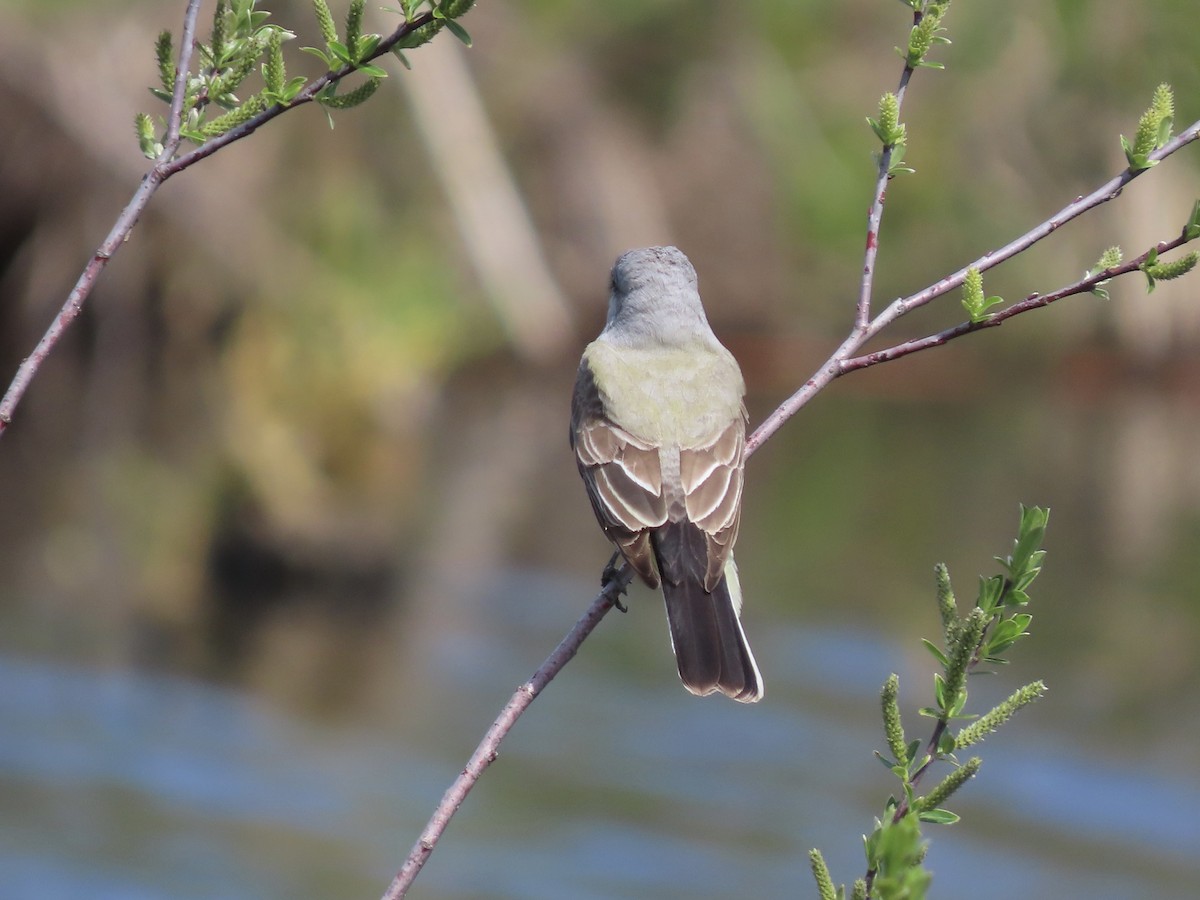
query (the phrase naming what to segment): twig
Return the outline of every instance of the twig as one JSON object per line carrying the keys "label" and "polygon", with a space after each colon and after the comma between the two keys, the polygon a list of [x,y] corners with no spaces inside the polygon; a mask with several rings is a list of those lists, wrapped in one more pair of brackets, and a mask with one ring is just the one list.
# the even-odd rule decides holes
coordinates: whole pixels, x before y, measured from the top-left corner
{"label": "twig", "polygon": [[[1054,300],[1090,289],[1069,290],[1041,297],[1034,295],[978,324],[959,326],[900,346],[915,345],[901,353],[896,347],[880,352],[883,356],[875,360],[876,353],[857,357],[858,352],[865,344],[898,318],[961,286],[969,269],[974,268],[982,273],[1022,252],[1080,215],[1117,197],[1128,183],[1149,169],[1133,171],[1128,168],[1089,194],[1078,198],[1045,221],[999,249],[987,253],[979,259],[917,293],[895,300],[868,324],[865,329],[854,328],[846,339],[803,385],[772,412],[747,440],[746,455],[750,455],[800,409],[832,381],[843,374],[945,342],[966,333],[997,325],[1014,315],[1047,305]],[[1150,155],[1150,159],[1159,162],[1200,137],[1200,120]],[[1160,246],[1168,249],[1184,243],[1175,241]]]}
{"label": "twig", "polygon": [[[894,145],[886,145],[879,155],[877,174],[872,203],[869,209],[860,292],[856,310],[855,331],[865,331],[869,325],[875,265],[878,253],[878,242],[887,187],[891,177],[890,171]],[[905,64],[895,93],[897,115],[902,109],[907,87],[914,70],[911,65]],[[923,14],[919,11],[914,11],[914,25],[919,24]]]}
{"label": "twig", "polygon": [[178,149],[182,110],[200,0],[189,0],[185,13],[177,68],[164,147],[156,163],[145,176],[131,199],[114,224],[112,229],[88,262],[64,304],[31,354],[22,361],[14,378],[0,404],[0,436],[7,429],[16,407],[39,368],[66,330],[79,314],[99,275],[127,238],[150,199],[166,177],[163,168]]}
{"label": "twig", "polygon": [[[1149,256],[1149,251],[1136,259],[1085,278],[1049,295],[1033,295],[978,323],[968,323],[867,356],[857,357],[854,353],[895,319],[961,285],[968,269],[972,266],[982,272],[1023,251],[1082,213],[1118,196],[1125,185],[1140,173],[1128,169],[1085,197],[1080,197],[1046,221],[1015,240],[917,294],[896,300],[869,323],[871,283],[889,163],[887,149],[881,156],[875,199],[868,217],[868,236],[862,283],[854,328],[836,351],[795,394],[778,407],[747,440],[745,455],[748,459],[783,423],[833,380],[849,372],[945,343],[966,333],[997,326],[1010,317],[1044,306],[1064,297],[1088,291],[1103,281],[1136,270]],[[516,691],[475,751],[464,770],[447,791],[383,900],[402,898],[431,853],[452,816],[487,766],[496,758],[497,747],[522,712],[571,657],[613,603],[616,593],[611,582],[533,677]],[[1200,136],[1200,120],[1153,154],[1152,159],[1163,159]],[[1188,242],[1184,236],[1156,246],[1160,254]],[[931,752],[935,750],[947,723],[940,721],[930,742]],[[900,99],[913,69],[907,65],[897,95]],[[628,564],[621,568],[622,588],[632,576]],[[918,782],[926,767],[912,779]]]}
{"label": "twig", "polygon": [[613,606],[619,594],[625,590],[633,576],[633,569],[625,562],[607,582],[584,614],[528,681],[519,686],[488,730],[463,770],[447,790],[406,860],[383,896],[383,900],[396,900],[404,896],[432,852],[449,822],[481,775],[497,757],[499,745],[524,711],[575,654],[583,642]]}
{"label": "twig", "polygon": [[1163,254],[1188,243],[1190,239],[1182,234],[1173,240],[1159,243],[1152,249],[1125,263],[1086,277],[1046,295],[1034,294],[978,322],[966,322],[925,337],[905,342],[886,349],[843,360],[839,365],[839,375],[865,368],[938,346],[969,333],[1001,325],[1005,321],[1017,315],[1046,306],[1066,297],[1088,292],[1103,282],[1139,269],[1152,253]]}
{"label": "twig", "polygon": [[[247,136],[282,113],[315,100],[321,90],[356,71],[350,64],[325,73],[306,86],[287,106],[273,105],[244,123],[176,158],[181,141],[182,110],[193,47],[199,0],[187,0],[178,62],[163,149],[118,217],[109,233],[88,261],[63,305],[30,355],[23,360],[0,403],[0,437],[5,433],[17,408],[38,370],[77,317],[104,269],[125,242],[156,191],[167,179],[234,142]],[[431,11],[404,23],[388,36],[364,62],[375,59],[388,52],[409,33],[433,20]]]}

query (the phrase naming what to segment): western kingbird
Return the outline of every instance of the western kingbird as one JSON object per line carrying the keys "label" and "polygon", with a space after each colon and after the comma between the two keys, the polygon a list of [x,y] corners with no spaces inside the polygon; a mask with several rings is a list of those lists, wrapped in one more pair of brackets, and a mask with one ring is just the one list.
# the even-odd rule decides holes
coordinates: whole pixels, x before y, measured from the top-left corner
{"label": "western kingbird", "polygon": [[632,250],[619,257],[612,270],[607,321],[601,335],[584,350],[572,399],[571,442],[592,506],[603,530],[643,581],[652,588],[662,585],[671,638],[680,676],[686,688],[699,696],[718,691],[744,703],[763,697],[762,679],[740,623],[741,592],[732,552],[739,525],[743,484],[746,417],[743,378],[735,359],[713,334],[700,301],[696,272],[686,256],[673,246]]}

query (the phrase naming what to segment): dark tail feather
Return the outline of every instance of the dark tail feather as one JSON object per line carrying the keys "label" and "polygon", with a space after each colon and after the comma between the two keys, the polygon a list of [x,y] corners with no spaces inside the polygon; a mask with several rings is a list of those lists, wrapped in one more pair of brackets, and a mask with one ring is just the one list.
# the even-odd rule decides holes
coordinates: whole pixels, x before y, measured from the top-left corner
{"label": "dark tail feather", "polygon": [[699,578],[686,576],[675,584],[664,578],[662,582],[671,637],[680,677],[688,691],[702,696],[718,691],[741,702],[755,702],[763,697],[763,687],[760,674],[740,623],[737,606],[732,598],[727,578],[723,577],[712,593],[706,592]]}

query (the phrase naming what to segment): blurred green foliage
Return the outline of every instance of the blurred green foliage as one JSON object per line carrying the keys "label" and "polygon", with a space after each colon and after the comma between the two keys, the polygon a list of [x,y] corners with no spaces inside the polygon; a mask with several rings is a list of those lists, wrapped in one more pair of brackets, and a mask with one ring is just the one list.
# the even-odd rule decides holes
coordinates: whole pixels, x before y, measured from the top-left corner
{"label": "blurred green foliage", "polygon": [[[502,329],[467,258],[407,105],[400,102],[396,74],[364,108],[339,114],[332,134],[313,110],[299,110],[182,176],[196,189],[247,173],[249,217],[234,204],[189,233],[180,214],[138,227],[130,250],[163,263],[145,270],[160,281],[130,288],[133,313],[166,335],[156,346],[128,346],[149,376],[145,432],[108,445],[46,451],[109,461],[87,472],[119,472],[103,492],[122,501],[114,517],[130,572],[173,571],[177,582],[204,578],[195,550],[229,525],[228,503],[264,520],[279,541],[368,541],[382,559],[421,521],[417,499],[426,481],[437,413],[456,374],[510,359]],[[807,335],[812,346],[831,347],[845,330],[858,275],[876,139],[864,123],[883,92],[895,89],[911,12],[893,0],[783,2],[520,0],[470,13],[472,71],[513,175],[525,193],[548,256],[583,318],[599,314],[610,249],[581,226],[560,227],[555,217],[569,203],[570,141],[543,118],[544,110],[569,108],[619,134],[646,164],[669,226],[720,294],[705,293],[714,318],[759,335]],[[903,112],[914,176],[892,182],[885,213],[876,294],[878,301],[915,290],[1018,233],[1124,165],[1117,135],[1132,128],[1152,86],[1169,80],[1178,92],[1180,123],[1200,114],[1190,99],[1200,94],[1191,0],[1144,3],[1057,1],[1038,3],[961,3],[952,12],[954,45],[933,51],[949,71],[918,70]],[[53,46],[64,35],[88,35],[94,44],[123,27],[146,32],[143,54],[105,84],[122,116],[90,126],[122,133],[157,77],[152,36],[178,27],[183,2],[89,2],[10,2],[8,12]],[[847,496],[841,481],[871,480],[880,496],[921,516],[920,488],[865,471],[874,410],[849,434],[827,429],[811,452],[840,459],[838,478],[814,486],[795,467],[773,467],[783,497],[792,480],[813,502],[759,514],[783,516],[826,549],[859,534],[865,512],[830,500]],[[988,276],[988,290],[1012,299],[1077,277],[1105,246],[1156,241],[1188,213],[1164,208],[1152,222],[1108,209]],[[269,9],[299,40],[284,45],[289,73],[317,74],[320,63],[292,48],[321,40],[307,0],[281,0]],[[1048,324],[1024,329],[1022,342],[978,338],[970,353],[1033,359],[1062,333]],[[751,376],[751,385],[769,402],[804,377],[817,356],[806,350]],[[946,303],[905,320],[900,332],[924,332],[962,319],[957,303]],[[87,222],[103,221],[113,207],[106,161],[95,167]],[[69,385],[44,402],[68,422],[81,415],[79,392]],[[744,178],[766,185],[735,216],[729,208]],[[203,231],[235,243],[256,262],[230,262]],[[363,31],[385,32],[396,17],[368,7]],[[88,380],[89,357],[77,351],[76,386]],[[543,76],[570,66],[586,75],[578,81]],[[817,572],[810,582],[830,590],[840,576]],[[576,346],[562,348],[562,370],[572,367]],[[48,185],[39,210],[62,202]],[[762,252],[750,261],[728,249],[734,245]],[[1195,172],[1191,157],[1161,168]],[[1076,306],[1078,321],[1109,315]],[[97,237],[80,237],[79,260]],[[931,465],[929,485],[944,477]]]}

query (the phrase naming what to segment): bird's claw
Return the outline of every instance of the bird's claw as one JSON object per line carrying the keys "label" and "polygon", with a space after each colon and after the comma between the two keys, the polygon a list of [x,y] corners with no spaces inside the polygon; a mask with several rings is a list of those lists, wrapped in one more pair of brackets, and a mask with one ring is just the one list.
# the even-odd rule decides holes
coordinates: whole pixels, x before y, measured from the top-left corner
{"label": "bird's claw", "polygon": [[[601,578],[602,588],[606,588],[619,578],[620,569],[617,563],[620,558],[620,551],[615,551],[603,570]],[[622,586],[615,594],[612,599],[613,606],[622,613],[626,613],[628,609],[621,599],[621,595],[627,590],[627,586]]]}

